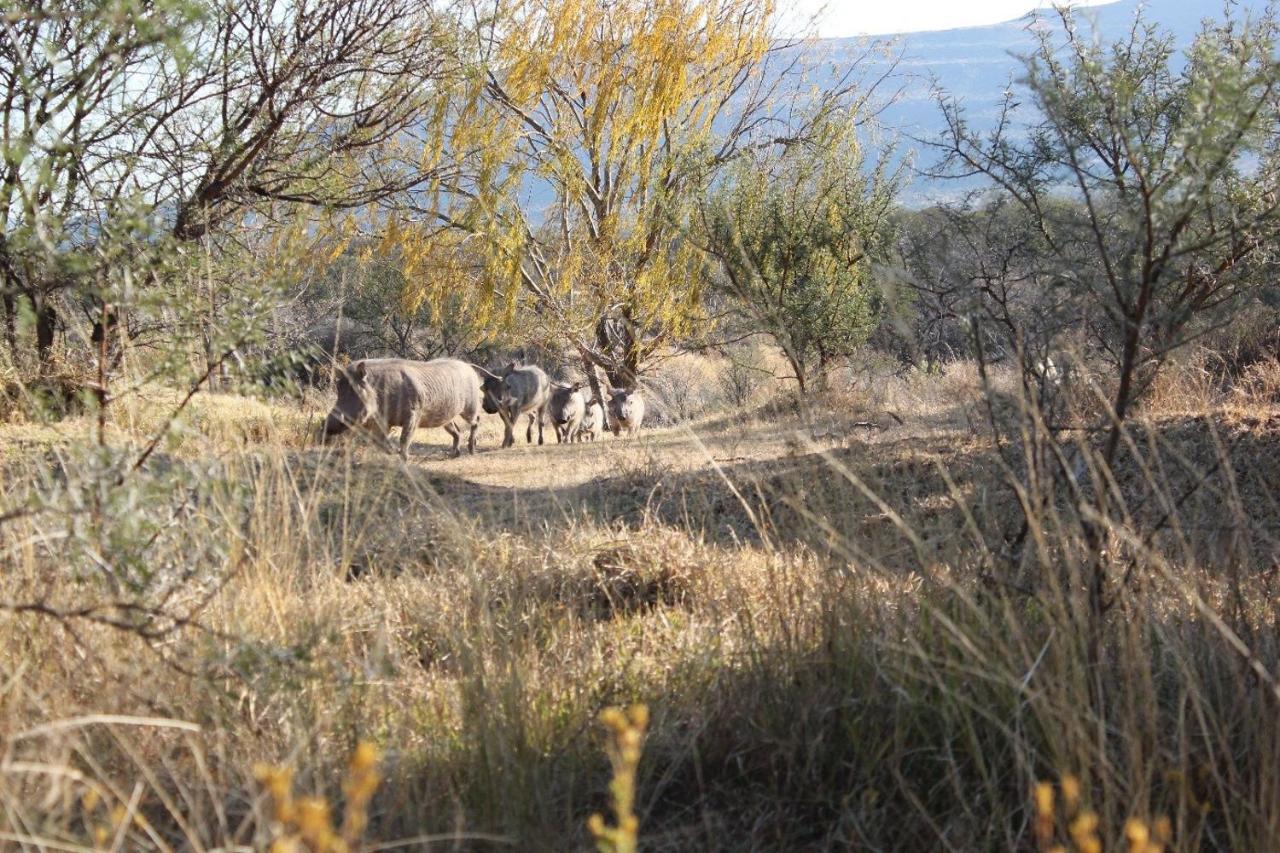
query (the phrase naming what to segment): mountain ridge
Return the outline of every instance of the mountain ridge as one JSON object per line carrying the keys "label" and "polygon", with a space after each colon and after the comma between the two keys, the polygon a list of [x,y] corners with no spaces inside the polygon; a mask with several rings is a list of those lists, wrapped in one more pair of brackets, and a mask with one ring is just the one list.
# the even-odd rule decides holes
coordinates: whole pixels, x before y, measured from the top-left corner
{"label": "mountain ridge", "polygon": [[[807,49],[813,67],[825,62],[844,67],[866,52],[869,45],[893,45],[896,60],[873,58],[867,61],[865,79],[874,80],[892,71],[887,84],[902,91],[879,115],[880,125],[902,143],[896,157],[910,157],[918,171],[902,200],[910,206],[919,206],[956,194],[959,185],[920,176],[918,169],[931,164],[926,142],[938,140],[946,127],[937,100],[939,89],[964,106],[966,117],[977,128],[994,123],[1004,91],[1016,84],[1023,67],[1020,57],[1036,48],[1036,26],[1046,26],[1062,32],[1056,9],[1033,9],[1016,18],[996,24],[903,33],[879,37],[858,36],[817,39]],[[1117,0],[1075,11],[1086,33],[1106,44],[1124,38],[1140,10],[1145,21],[1156,24],[1173,36],[1176,51],[1188,47],[1206,20],[1222,19],[1223,0]],[[1231,4],[1241,15],[1255,14],[1265,8],[1264,0],[1240,0]]]}

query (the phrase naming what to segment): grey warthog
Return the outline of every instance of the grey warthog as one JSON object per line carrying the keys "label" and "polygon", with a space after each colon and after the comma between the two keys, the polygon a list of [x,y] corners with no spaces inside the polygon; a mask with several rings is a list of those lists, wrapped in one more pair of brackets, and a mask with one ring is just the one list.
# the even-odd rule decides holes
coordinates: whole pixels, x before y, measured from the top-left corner
{"label": "grey warthog", "polygon": [[558,443],[572,442],[580,428],[586,406],[585,398],[581,390],[586,383],[578,382],[571,384],[553,383],[547,410],[556,433]]}
{"label": "grey warthog", "polygon": [[526,434],[527,442],[532,444],[532,433],[534,422],[538,424],[538,444],[544,444],[543,432],[545,416],[551,393],[551,384],[545,372],[540,368],[532,365],[521,366],[513,362],[496,374],[479,367],[474,368],[482,378],[483,400],[483,410],[488,413],[498,413],[504,422],[505,431],[502,447],[514,446],[514,425],[523,414],[529,418]]}
{"label": "grey warthog", "polygon": [[453,359],[440,359],[424,362],[401,359],[365,359],[351,364],[339,374],[337,384],[338,398],[324,424],[321,438],[325,441],[354,427],[371,430],[390,442],[389,428],[401,427],[399,453],[405,459],[416,427],[443,427],[453,438],[453,456],[460,455],[460,425],[469,425],[468,451],[474,454],[476,430],[482,406],[481,377],[471,364]]}
{"label": "grey warthog", "polygon": [[638,432],[643,421],[645,410],[645,402],[638,390],[630,390],[618,388],[614,388],[609,391],[608,401],[610,420],[610,427],[617,437],[625,430],[629,436]]}
{"label": "grey warthog", "polygon": [[605,417],[603,409],[600,403],[593,399],[586,403],[582,419],[575,437],[578,442],[589,440],[594,441],[603,430],[605,422]]}

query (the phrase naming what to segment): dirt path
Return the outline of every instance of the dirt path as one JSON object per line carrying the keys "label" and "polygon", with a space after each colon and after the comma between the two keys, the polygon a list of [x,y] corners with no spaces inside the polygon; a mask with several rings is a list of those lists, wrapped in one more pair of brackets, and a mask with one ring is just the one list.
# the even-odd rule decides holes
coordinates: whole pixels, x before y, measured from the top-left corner
{"label": "dirt path", "polygon": [[[485,424],[479,434],[477,455],[451,459],[446,456],[448,438],[438,430],[420,432],[411,457],[412,463],[431,473],[461,478],[481,486],[518,488],[523,490],[562,489],[613,476],[657,471],[688,472],[743,463],[767,461],[785,456],[815,439],[796,419],[775,424],[727,422],[722,419],[713,419],[684,426],[645,430],[637,438],[616,438],[608,433],[594,442],[558,445],[549,430],[542,446],[528,445],[520,434],[515,448],[499,449],[501,434],[494,424]],[[817,441],[825,446],[831,443],[831,436],[819,435]]]}

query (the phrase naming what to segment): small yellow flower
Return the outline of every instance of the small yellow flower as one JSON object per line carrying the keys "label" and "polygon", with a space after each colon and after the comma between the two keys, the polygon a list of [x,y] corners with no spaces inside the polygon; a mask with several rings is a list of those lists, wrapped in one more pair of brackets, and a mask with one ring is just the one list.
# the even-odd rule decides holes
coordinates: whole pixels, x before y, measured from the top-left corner
{"label": "small yellow flower", "polygon": [[616,823],[615,827],[608,826],[601,814],[594,814],[587,820],[587,827],[601,853],[636,853],[638,840],[639,820],[634,813],[636,771],[641,757],[645,733],[649,720],[648,708],[642,705],[633,705],[625,711],[613,707],[604,709],[597,718],[612,736],[606,747],[614,775],[609,787]]}
{"label": "small yellow flower", "polygon": [[610,707],[605,709],[599,714],[599,722],[614,733],[620,733],[626,730],[628,726],[628,720],[621,710],[615,707]]}
{"label": "small yellow flower", "polygon": [[1065,808],[1070,813],[1075,813],[1078,809],[1081,797],[1081,786],[1077,777],[1068,773],[1062,778],[1061,787]]}
{"label": "small yellow flower", "polygon": [[1088,836],[1096,834],[1098,823],[1097,815],[1091,811],[1087,811],[1078,815],[1071,823],[1070,828],[1070,832],[1074,839],[1078,837],[1082,838]]}
{"label": "small yellow flower", "polygon": [[1052,838],[1054,822],[1054,793],[1052,785],[1046,782],[1036,783],[1033,793],[1036,815],[1034,830],[1037,839],[1041,846],[1047,845]]}
{"label": "small yellow flower", "polygon": [[647,729],[649,721],[649,710],[646,705],[637,703],[630,706],[627,713],[632,726],[641,731]]}
{"label": "small yellow flower", "polygon": [[1146,853],[1147,845],[1150,835],[1147,825],[1141,819],[1131,818],[1125,822],[1124,834],[1129,843],[1129,849],[1134,853]]}
{"label": "small yellow flower", "polygon": [[1047,782],[1040,782],[1035,786],[1034,797],[1037,815],[1041,817],[1052,817],[1054,809],[1054,797],[1053,788],[1051,784]]}

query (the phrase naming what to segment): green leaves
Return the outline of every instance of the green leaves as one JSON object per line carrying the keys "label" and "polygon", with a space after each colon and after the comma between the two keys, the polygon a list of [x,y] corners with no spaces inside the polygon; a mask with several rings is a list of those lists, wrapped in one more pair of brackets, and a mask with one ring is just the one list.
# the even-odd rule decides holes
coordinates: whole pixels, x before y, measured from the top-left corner
{"label": "green leaves", "polygon": [[873,277],[873,262],[885,251],[890,235],[889,212],[900,181],[899,173],[887,174],[882,163],[868,170],[850,117],[837,115],[825,124],[812,145],[795,145],[777,157],[759,157],[739,163],[705,215],[707,243],[721,265],[721,287],[761,329],[774,337],[787,354],[802,390],[814,368],[821,372],[833,358],[848,354],[867,340],[884,312],[884,298]]}

